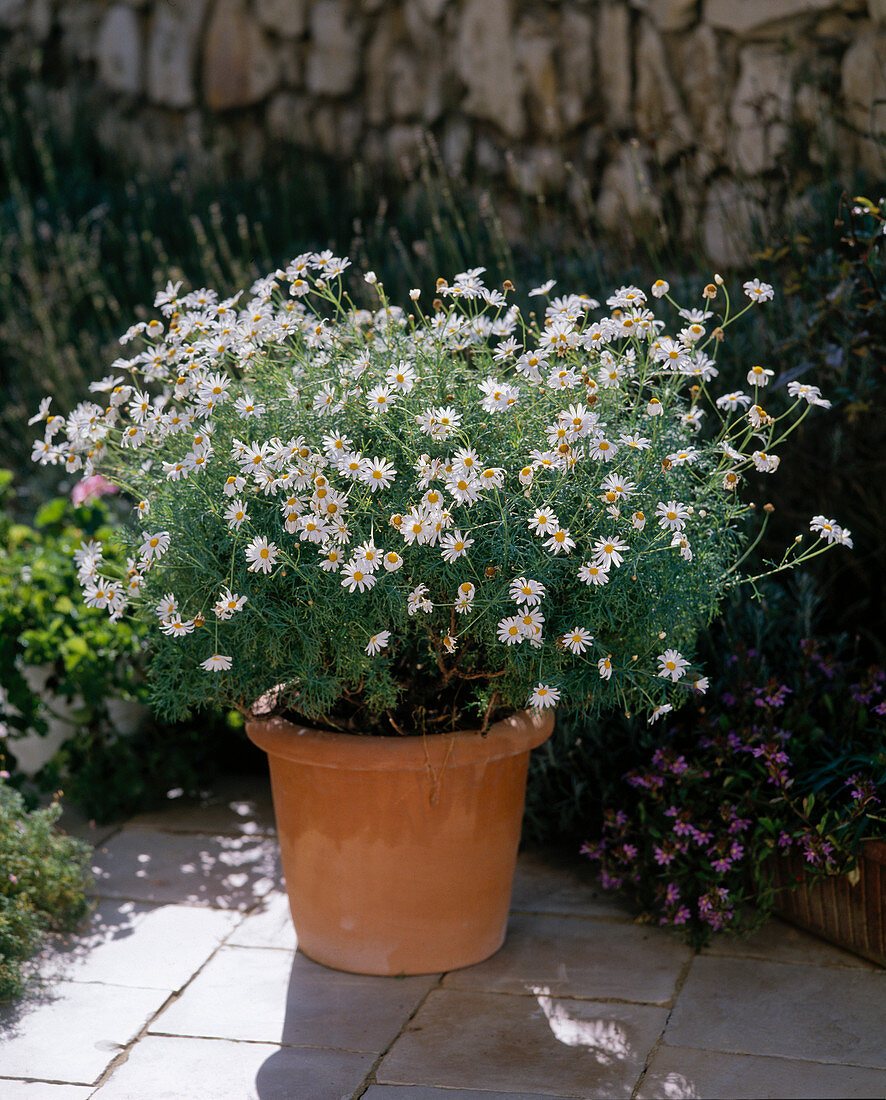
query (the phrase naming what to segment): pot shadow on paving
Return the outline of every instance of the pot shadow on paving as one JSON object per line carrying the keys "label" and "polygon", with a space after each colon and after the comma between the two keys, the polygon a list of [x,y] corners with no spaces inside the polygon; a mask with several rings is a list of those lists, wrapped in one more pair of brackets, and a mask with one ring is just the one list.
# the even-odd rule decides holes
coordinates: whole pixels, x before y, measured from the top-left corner
{"label": "pot shadow on paving", "polygon": [[439,981],[439,974],[387,977],[351,973],[326,967],[296,951],[293,955],[285,998],[285,1013],[276,1035],[267,1040],[279,1042],[280,1048],[263,1063],[255,1077],[255,1094],[262,1100],[322,1100],[357,1094],[374,1062],[394,1042],[407,1020]]}

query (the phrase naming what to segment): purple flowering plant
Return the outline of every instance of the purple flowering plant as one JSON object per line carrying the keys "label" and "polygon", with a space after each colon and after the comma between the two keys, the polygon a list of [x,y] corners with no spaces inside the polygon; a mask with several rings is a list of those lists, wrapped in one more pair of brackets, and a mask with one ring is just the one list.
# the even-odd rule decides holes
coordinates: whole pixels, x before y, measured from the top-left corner
{"label": "purple flowering plant", "polygon": [[601,885],[627,893],[640,909],[642,920],[683,929],[692,943],[702,945],[714,930],[749,931],[767,917],[774,904],[773,855],[798,852],[812,874],[834,874],[853,870],[863,838],[886,835],[886,671],[875,666],[861,670],[827,642],[799,637],[778,655],[782,675],[775,675],[769,653],[740,642],[722,664],[721,678],[712,697],[684,712],[642,764],[625,774],[619,803],[605,812],[600,838],[583,846],[583,853],[599,864]]}

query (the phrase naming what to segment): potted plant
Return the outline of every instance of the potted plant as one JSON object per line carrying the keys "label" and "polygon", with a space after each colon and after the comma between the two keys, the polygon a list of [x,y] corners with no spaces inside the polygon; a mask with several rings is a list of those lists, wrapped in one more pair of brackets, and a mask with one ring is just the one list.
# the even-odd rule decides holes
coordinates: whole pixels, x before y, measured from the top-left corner
{"label": "potted plant", "polygon": [[886,965],[882,866],[886,849],[882,803],[886,790],[886,672],[876,666],[865,667],[845,657],[845,640],[804,637],[814,596],[805,577],[797,606],[774,586],[767,587],[764,606],[755,614],[736,604],[718,625],[714,650],[718,652],[710,696],[685,709],[641,765],[632,769],[604,817],[600,839],[584,846],[585,853],[600,864],[603,887],[623,890],[636,902],[645,920],[682,928],[696,945],[704,944],[714,930],[743,931],[755,927],[774,911],[852,951]]}
{"label": "potted plant", "polygon": [[[553,707],[647,709],[655,719],[705,683],[689,657],[695,634],[737,575],[752,509],[734,491],[746,469],[775,471],[777,439],[823,401],[814,387],[792,384],[790,409],[772,416],[760,404],[772,371],[755,366],[748,373],[749,394],[733,393],[705,405],[724,328],[773,292],[754,279],[742,309],[733,310],[721,279],[706,287],[698,309],[680,311],[671,337],[650,305],[669,296],[667,283],[618,289],[603,308],[584,295],[549,298],[552,282],[529,293],[548,302],[540,317],[511,305],[512,284],[489,290],[478,268],[439,282],[428,308],[415,289],[409,314],[388,300],[372,272],[364,275],[374,308],[354,306],[343,279],[348,260],[308,253],[231,299],[170,284],[154,301],[162,316],[130,328],[123,343],[137,343],[66,420],[40,409],[46,428],[33,457],[90,475],[99,470],[134,500],[127,570],[106,570],[99,546],[82,554],[85,600],[117,618],[129,609],[151,625],[153,704],[169,718],[208,702],[237,707],[247,716],[249,737],[268,751],[284,867],[300,946],[311,956],[336,967],[374,973],[435,971],[480,961],[503,942],[529,752],[551,732]],[[792,545],[777,569],[816,554],[833,541],[834,528],[826,541]]]}

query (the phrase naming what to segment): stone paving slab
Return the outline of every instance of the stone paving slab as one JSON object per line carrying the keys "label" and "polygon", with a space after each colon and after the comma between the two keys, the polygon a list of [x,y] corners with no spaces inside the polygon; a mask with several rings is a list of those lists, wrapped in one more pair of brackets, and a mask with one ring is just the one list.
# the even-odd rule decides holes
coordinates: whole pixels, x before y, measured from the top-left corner
{"label": "stone paving slab", "polygon": [[269,777],[247,776],[240,777],[224,777],[199,799],[175,798],[157,810],[139,814],[130,819],[127,828],[159,829],[165,832],[197,833],[207,835],[256,835],[275,836],[276,832]]}
{"label": "stone paving slab", "polygon": [[792,926],[777,918],[772,918],[761,928],[749,936],[742,936],[722,934],[714,937],[711,943],[701,953],[705,955],[765,959],[782,963],[796,963],[821,966],[847,967],[857,969],[879,970],[876,964],[841,949],[812,934]]}
{"label": "stone paving slab", "polygon": [[270,890],[281,885],[277,840],[260,836],[206,836],[126,828],[96,850],[93,858],[94,894],[100,897],[122,898],[147,902],[200,905],[223,909],[249,909]]}
{"label": "stone paving slab", "polygon": [[349,1100],[356,1094],[371,1068],[375,1056],[367,1053],[282,1047],[273,1044],[232,1042],[222,1040],[148,1036],[136,1045],[125,1064],[118,1067],[108,1081],[93,1094],[96,1100]]}
{"label": "stone paving slab", "polygon": [[714,1100],[733,1100],[736,1096],[751,1100],[803,1100],[813,1096],[822,1100],[843,1100],[847,1097],[881,1098],[886,1096],[886,1073],[880,1070],[779,1058],[717,1053],[662,1045],[656,1053],[637,1094],[638,1100],[659,1100],[663,1097]]}
{"label": "stone paving slab", "polygon": [[628,920],[633,920],[633,914],[627,903],[616,895],[605,893],[596,881],[597,872],[589,860],[564,857],[562,853],[545,849],[521,853],[517,861],[511,907],[515,911]]}
{"label": "stone paving slab", "polygon": [[0,1011],[0,1072],[7,1076],[79,1084],[93,1084],[105,1069],[165,1003],[169,994],[164,990],[72,982],[61,982],[44,989],[31,992],[21,1001]]}
{"label": "stone paving slab", "polygon": [[0,1096],[5,1100],[90,1100],[94,1090],[93,1086],[82,1086],[58,1084],[36,1081],[10,1080],[0,1076]]}
{"label": "stone paving slab", "polygon": [[[517,1092],[493,1092],[485,1090],[439,1088],[428,1086],[373,1085],[362,1095],[361,1100],[551,1100],[552,1094]],[[567,1097],[571,1094],[557,1094],[562,1097]],[[556,1095],[553,1100],[559,1100]]]}
{"label": "stone paving slab", "polygon": [[746,959],[699,957],[694,960],[671,1017],[665,1037],[666,1044],[732,1053],[753,1054],[882,1068],[886,1066],[886,971],[844,968],[837,972],[834,968],[761,961],[751,966]]}
{"label": "stone paving slab", "polygon": [[578,919],[541,914],[512,914],[504,946],[488,961],[445,975],[445,988],[504,993],[525,993],[544,988],[552,995],[657,1004],[671,1003],[679,976],[694,952],[675,936],[657,928],[632,923]]}
{"label": "stone paving slab", "polygon": [[377,1083],[422,1085],[515,1093],[528,1092],[550,1097],[628,1098],[642,1071],[648,1053],[661,1034],[667,1018],[667,1010],[651,1006],[602,1003],[561,998],[518,996],[443,989],[433,991],[376,1070]]}
{"label": "stone paving slab", "polygon": [[260,948],[226,947],[221,949],[179,998],[150,1027],[152,1033],[283,1043],[287,1045],[327,1047],[379,1053],[385,1050],[431,988],[438,984],[439,977],[375,978],[329,970],[298,954],[290,959],[283,951]]}
{"label": "stone paving slab", "polygon": [[39,955],[39,973],[45,979],[103,983],[174,991],[183,987],[219,946],[242,918],[236,911],[171,905],[151,906],[144,903],[106,899],[99,902],[86,927],[78,935],[52,935]]}
{"label": "stone paving slab", "polygon": [[272,948],[293,951],[297,948],[297,938],[290,913],[288,897],[284,892],[274,891],[265,896],[256,910],[244,918],[226,942],[230,945]]}

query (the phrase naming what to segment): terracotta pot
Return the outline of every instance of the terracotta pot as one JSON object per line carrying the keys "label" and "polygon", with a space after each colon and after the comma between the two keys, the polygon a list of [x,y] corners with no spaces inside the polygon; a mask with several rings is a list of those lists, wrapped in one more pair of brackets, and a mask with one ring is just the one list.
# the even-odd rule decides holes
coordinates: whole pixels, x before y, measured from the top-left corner
{"label": "terracotta pot", "polygon": [[268,753],[281,856],[299,948],[317,962],[349,972],[385,975],[433,973],[475,964],[491,955],[503,944],[524,805],[529,751],[551,736],[553,712],[521,712],[491,727],[484,737],[473,731],[419,737],[371,737],[315,731],[277,719],[248,721],[246,731],[253,742]]}
{"label": "terracotta pot", "polygon": [[867,840],[862,845],[856,872],[811,879],[802,856],[796,854],[782,855],[773,863],[775,884],[780,890],[776,903],[776,911],[788,921],[808,930],[847,950],[886,967],[886,840]]}

